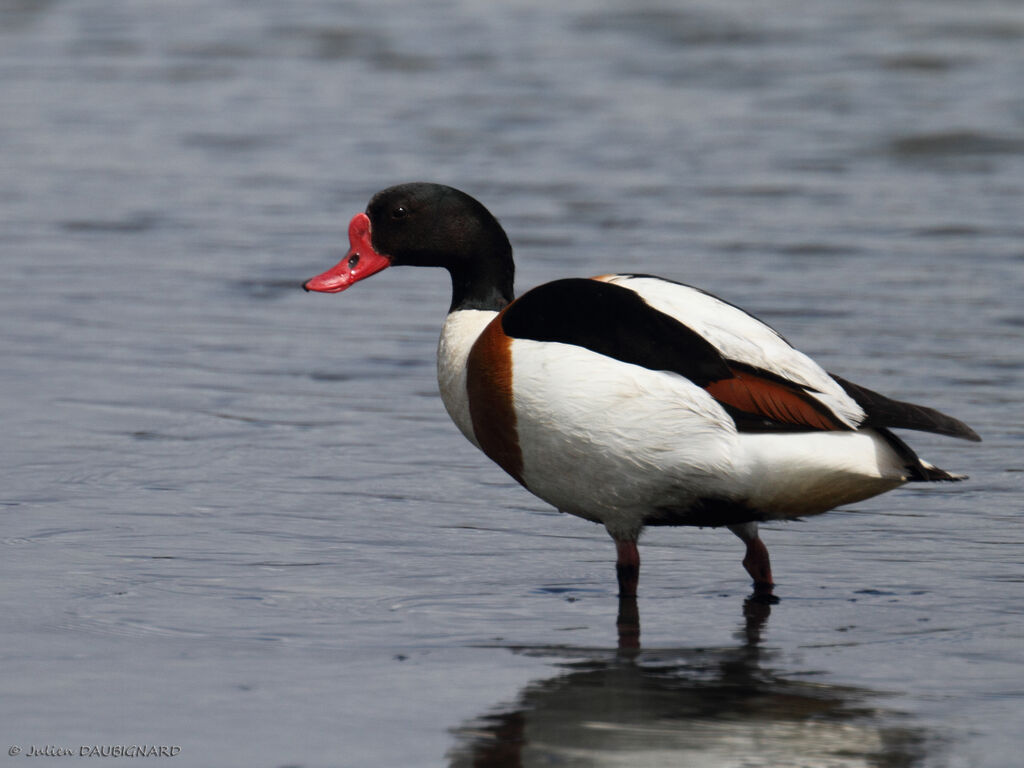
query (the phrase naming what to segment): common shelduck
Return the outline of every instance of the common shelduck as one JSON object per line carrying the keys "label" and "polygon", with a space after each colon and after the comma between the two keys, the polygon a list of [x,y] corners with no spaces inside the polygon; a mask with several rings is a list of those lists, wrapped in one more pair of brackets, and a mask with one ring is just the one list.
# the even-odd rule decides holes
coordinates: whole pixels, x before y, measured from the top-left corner
{"label": "common shelduck", "polygon": [[429,183],[410,183],[382,190],[349,223],[350,249],[338,265],[304,283],[305,290],[336,293],[392,265],[446,267],[452,279],[452,302],[440,336],[437,361],[440,392],[448,413],[464,435],[524,487],[557,509],[604,525],[616,544],[619,595],[635,597],[639,572],[638,538],[646,525],[726,526],[747,545],[743,564],[760,592],[770,592],[773,581],[768,552],[758,533],[758,522],[809,516],[883,493],[908,482],[963,480],[919,458],[890,428],[921,430],[976,441],[981,440],[969,426],[934,409],[894,400],[831,374],[789,344],[776,330],[734,305],[691,286],[639,273],[556,280],[514,297],[512,248],[502,226],[480,202],[455,188]]}

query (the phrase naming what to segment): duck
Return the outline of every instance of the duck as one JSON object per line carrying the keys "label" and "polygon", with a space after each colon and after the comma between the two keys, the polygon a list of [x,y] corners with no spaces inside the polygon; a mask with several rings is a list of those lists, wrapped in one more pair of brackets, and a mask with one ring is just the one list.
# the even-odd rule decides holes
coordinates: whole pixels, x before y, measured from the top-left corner
{"label": "duck", "polygon": [[641,565],[637,542],[645,529],[660,526],[725,527],[746,545],[742,562],[758,593],[771,595],[774,583],[769,554],[759,532],[759,523],[803,518],[867,499],[912,482],[953,482],[967,479],[922,460],[892,429],[918,430],[977,442],[980,436],[964,423],[935,409],[889,398],[825,370],[766,323],[733,304],[691,285],[638,272],[558,279],[515,296],[513,249],[501,224],[483,204],[465,192],[446,185],[416,181],[382,189],[348,224],[349,249],[338,264],[302,284],[307,292],[337,293],[392,266],[439,267],[451,274],[452,298],[437,347],[437,377],[443,405],[462,434],[524,488],[560,511],[603,525],[616,545],[616,573],[620,598],[636,596]]}

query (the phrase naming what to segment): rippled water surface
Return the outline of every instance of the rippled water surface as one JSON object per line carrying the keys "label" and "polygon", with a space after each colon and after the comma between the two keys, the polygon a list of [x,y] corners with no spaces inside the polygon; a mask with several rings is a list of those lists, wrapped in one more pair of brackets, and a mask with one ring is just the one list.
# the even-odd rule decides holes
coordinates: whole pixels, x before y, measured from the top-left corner
{"label": "rippled water surface", "polygon": [[[1024,6],[1018,2],[609,2],[328,0],[134,3],[123,0],[0,0],[0,508],[0,736],[7,751],[99,745],[180,745],[175,764],[195,766],[926,766],[1000,768],[1019,764],[1024,678],[1022,567],[1024,292]],[[906,437],[934,463],[972,476],[965,484],[909,488],[801,523],[765,526],[782,602],[751,603],[739,542],[724,531],[656,529],[643,542],[640,649],[617,649],[613,546],[601,529],[545,508],[476,452],[448,421],[436,393],[433,351],[450,290],[443,272],[395,269],[341,296],[305,295],[297,286],[343,253],[347,221],[379,187],[416,178],[456,184],[480,198],[503,220],[517,250],[520,288],[560,276],[643,270],[698,285],[757,313],[836,373],[897,397],[927,403],[965,419],[986,438],[980,446],[917,433]]]}

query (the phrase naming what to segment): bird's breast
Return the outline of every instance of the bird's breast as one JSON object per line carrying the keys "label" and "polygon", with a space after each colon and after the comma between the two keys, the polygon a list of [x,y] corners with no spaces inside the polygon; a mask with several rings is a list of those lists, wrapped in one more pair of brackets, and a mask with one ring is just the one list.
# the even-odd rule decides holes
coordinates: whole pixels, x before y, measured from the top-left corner
{"label": "bird's breast", "polygon": [[467,362],[473,346],[490,322],[497,316],[498,312],[479,310],[455,310],[448,315],[443,326],[438,346],[437,369],[439,388],[442,400],[451,418],[467,438],[478,447],[482,447],[473,429],[467,385]]}

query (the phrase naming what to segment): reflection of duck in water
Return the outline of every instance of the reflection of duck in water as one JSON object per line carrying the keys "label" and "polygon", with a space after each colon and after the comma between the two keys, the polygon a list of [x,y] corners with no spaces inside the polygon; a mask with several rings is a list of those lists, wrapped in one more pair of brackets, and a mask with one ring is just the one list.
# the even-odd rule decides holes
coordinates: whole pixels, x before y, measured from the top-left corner
{"label": "reflection of duck in water", "polygon": [[[337,266],[305,283],[307,291],[337,292],[392,265],[444,267],[452,275],[453,297],[439,345],[438,376],[444,405],[466,437],[533,493],[559,509],[604,525],[617,544],[620,595],[635,595],[639,570],[638,535],[648,525],[726,526],[746,543],[745,567],[764,592],[773,584],[768,552],[758,534],[758,522],[816,514],[893,489],[907,482],[960,479],[918,458],[889,428],[917,429],[974,440],[979,437],[965,424],[931,409],[893,400],[831,375],[755,317],[698,289],[652,276],[625,274],[555,281],[514,297],[512,248],[499,222],[477,201],[456,189],[434,184],[407,184],[380,191],[349,225],[350,250]],[[347,340],[366,332],[362,327],[347,332]]]}
{"label": "reflection of duck in water", "polygon": [[925,733],[920,729],[898,723],[899,715],[876,708],[871,702],[880,695],[869,690],[789,679],[765,664],[767,654],[759,646],[760,635],[771,609],[766,602],[749,601],[744,605],[745,621],[738,634],[744,641],[736,648],[609,651],[557,648],[513,648],[515,652],[566,659],[566,673],[527,685],[515,703],[453,730],[459,744],[449,754],[451,768],[541,766],[648,766],[716,768],[811,766],[818,768],[903,768],[922,764],[925,756]]}

